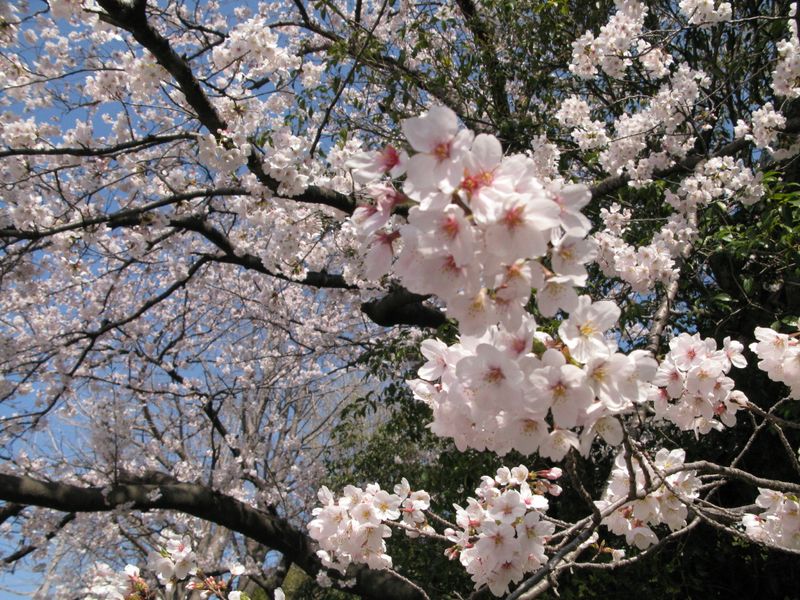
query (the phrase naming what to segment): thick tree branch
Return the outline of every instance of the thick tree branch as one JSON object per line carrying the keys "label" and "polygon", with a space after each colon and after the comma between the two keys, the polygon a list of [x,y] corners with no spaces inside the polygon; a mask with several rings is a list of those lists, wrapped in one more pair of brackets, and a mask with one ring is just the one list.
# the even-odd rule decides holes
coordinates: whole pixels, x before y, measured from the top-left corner
{"label": "thick tree branch", "polygon": [[[31,477],[0,474],[0,499],[21,504],[39,506],[67,512],[109,512],[125,505],[133,510],[144,511],[158,509],[179,511],[223,526],[280,552],[313,576],[322,568],[310,538],[280,518],[255,509],[239,501],[200,485],[187,483],[147,484],[122,484],[105,487],[83,487],[67,484],[42,481]],[[374,571],[362,566],[347,574],[356,578],[354,591],[365,598],[377,600],[421,600],[422,596],[414,587],[384,571]]]}
{"label": "thick tree branch", "polygon": [[26,507],[25,505],[17,504],[18,503],[7,502],[0,510],[0,525],[10,518],[14,517],[20,514]]}
{"label": "thick tree branch", "polygon": [[420,327],[438,327],[446,322],[446,316],[438,309],[428,306],[423,303],[428,297],[412,293],[401,287],[394,287],[383,298],[361,304],[362,311],[375,323],[387,327],[402,324],[412,325]]}

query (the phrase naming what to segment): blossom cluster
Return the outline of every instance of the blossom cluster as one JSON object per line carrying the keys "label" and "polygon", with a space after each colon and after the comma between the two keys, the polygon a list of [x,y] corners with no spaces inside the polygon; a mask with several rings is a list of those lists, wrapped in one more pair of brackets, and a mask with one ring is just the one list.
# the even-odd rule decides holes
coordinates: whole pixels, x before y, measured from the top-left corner
{"label": "blossom cluster", "polygon": [[[654,96],[642,102],[640,111],[622,114],[614,123],[610,132],[602,120],[592,118],[592,108],[586,100],[574,95],[565,99],[556,115],[560,123],[571,130],[571,136],[582,150],[599,149],[598,162],[610,174],[628,176],[633,187],[651,183],[654,173],[671,167],[695,148],[697,129],[686,121],[692,107],[703,101],[703,89],[711,83],[706,73],[681,62]],[[718,157],[699,164],[693,176],[685,178],[677,190],[665,192],[665,200],[679,212],[669,217],[665,227],[655,235],[651,242],[638,248],[626,243],[622,236],[626,226],[614,228],[608,221],[620,216],[627,222],[631,215],[617,209],[604,212],[606,227],[591,238],[597,243],[599,264],[606,275],[619,278],[631,285],[634,292],[646,293],[657,283],[667,284],[679,275],[674,259],[689,250],[689,244],[697,234],[690,215],[697,207],[707,205],[714,200],[738,198],[743,204],[752,204],[764,194],[760,179],[747,167],[729,157]],[[629,49],[636,40],[637,57],[654,77],[667,77],[672,59],[643,38],[643,17],[648,11],[639,2],[617,2],[617,12],[596,38],[589,31],[574,43],[571,70],[580,77],[589,78],[597,74],[597,67],[616,77],[622,77],[633,56]],[[742,122],[735,135],[753,140],[758,147],[770,149],[786,119],[769,104],[752,113],[752,126]],[[724,2],[716,6],[712,0],[682,0],[679,8],[690,24],[703,26],[732,18],[731,4]]]}
{"label": "blossom cluster", "polygon": [[[243,591],[228,591],[232,584],[233,578],[244,574],[245,567],[235,562],[227,567],[232,577],[227,581],[214,576],[204,576],[196,567],[196,561],[189,536],[180,536],[166,529],[161,534],[163,544],[158,550],[151,552],[148,558],[148,568],[154,572],[160,585],[164,586],[165,594],[161,594],[157,588],[151,587],[136,566],[128,564],[122,573],[104,563],[94,563],[89,572],[89,584],[84,591],[88,600],[154,600],[173,597],[176,584],[192,575],[192,579],[186,583],[186,588],[201,598],[217,597],[222,600],[249,600],[249,596]],[[275,592],[275,600],[283,600],[284,596],[282,589],[277,588]]]}
{"label": "blossom cluster", "polygon": [[275,73],[279,75],[287,75],[290,69],[300,67],[301,59],[280,45],[278,37],[270,26],[268,19],[261,15],[240,22],[229,34],[223,42],[212,49],[212,61],[215,67],[221,71],[233,64],[243,63],[240,67],[246,67],[248,76],[254,80],[260,79]]}
{"label": "blossom cluster", "polygon": [[509,584],[519,582],[525,574],[536,570],[546,562],[545,543],[554,530],[554,524],[541,518],[549,506],[544,494],[559,495],[560,487],[550,482],[561,476],[561,469],[554,468],[531,474],[524,465],[509,469],[501,466],[494,477],[484,476],[474,498],[469,498],[466,507],[455,505],[458,529],[447,528],[444,535],[456,544],[444,553],[452,559],[458,558],[474,582],[476,588],[486,584],[496,597],[507,593]]}
{"label": "blossom cluster", "polygon": [[[458,559],[472,578],[477,588],[486,584],[497,597],[507,592],[509,584],[519,582],[525,574],[537,569],[546,561],[545,544],[555,525],[541,518],[549,506],[544,494],[559,495],[562,489],[555,482],[561,475],[561,469],[553,468],[532,473],[523,465],[510,469],[502,466],[493,477],[483,476],[475,498],[468,498],[466,507],[455,505],[455,527],[446,527],[443,536],[454,544],[444,552],[450,559]],[[392,534],[388,522],[404,530],[408,536],[437,535],[424,513],[430,508],[430,495],[424,491],[412,491],[404,478],[391,494],[374,483],[363,488],[346,486],[338,499],[327,487],[321,488],[318,495],[322,506],[314,509],[314,518],[308,525],[309,535],[321,545],[317,553],[325,567],[345,573],[350,563],[361,563],[375,569],[392,568],[392,559],[386,552],[385,539]]]}
{"label": "blossom cluster", "polygon": [[632,212],[616,203],[600,210],[604,227],[591,237],[597,248],[597,263],[606,275],[619,278],[629,284],[634,292],[645,293],[650,291],[656,283],[667,284],[680,275],[675,259],[688,253],[697,234],[697,228],[693,223],[697,210],[715,201],[731,201],[735,199],[747,205],[753,204],[763,196],[764,190],[760,175],[756,175],[740,161],[736,161],[731,157],[715,157],[696,166],[695,173],[684,179],[675,191],[666,190],[665,201],[677,211],[668,217],[663,227],[655,233],[649,244],[636,247],[623,240],[632,219]]}
{"label": "blossom cluster", "polygon": [[[650,182],[654,171],[672,166],[675,160],[685,157],[694,147],[695,137],[693,129],[688,125],[686,116],[701,99],[703,87],[709,85],[710,79],[703,71],[690,68],[688,64],[682,62],[670,77],[638,112],[622,114],[614,123],[612,139],[599,156],[599,162],[607,172],[615,175],[624,173],[628,174],[635,185],[643,185]],[[650,150],[654,144],[661,149]]]}
{"label": "blossom cluster", "polygon": [[735,413],[743,407],[747,399],[742,392],[734,389],[734,382],[727,374],[733,366],[744,369],[746,361],[742,354],[743,344],[725,337],[722,349],[718,350],[716,342],[713,338],[702,339],[699,334],[682,333],[670,341],[670,350],[661,363],[653,383],[660,388],[654,395],[654,408],[657,417],[666,419],[685,431],[690,430],[698,434],[706,434],[711,430],[734,426],[736,422]]}
{"label": "blossom cluster", "polygon": [[789,37],[777,43],[778,59],[775,69],[772,74],[773,82],[772,86],[775,93],[788,99],[793,99],[800,96],[800,41],[798,37],[797,24],[795,20],[797,5],[792,2],[788,19]]}
{"label": "blossom cluster", "polygon": [[[416,153],[407,160],[402,152],[390,148],[357,158],[355,178],[366,181],[385,173],[406,171],[402,192],[382,182],[367,189],[375,196],[375,203],[356,210],[352,220],[364,242],[367,274],[392,271],[411,292],[436,295],[446,303],[448,314],[459,320],[460,341],[449,347],[437,340],[424,341],[422,350],[428,361],[411,385],[416,397],[433,407],[433,432],[453,438],[458,447],[488,448],[502,455],[512,449],[560,460],[572,448],[587,447],[598,433],[612,445],[621,442],[621,427],[614,417],[646,399],[646,382],[654,375],[656,364],[647,353],[620,354],[610,331],[615,326],[621,310],[611,301],[592,302],[588,296],[579,297],[576,288],[586,283],[586,265],[595,255],[594,245],[586,237],[590,224],[580,210],[590,199],[587,188],[552,181],[546,184],[537,179],[531,159],[521,155],[505,156],[496,137],[458,129],[457,117],[447,108],[435,107],[421,117],[403,121],[403,129]],[[561,310],[570,315],[559,328],[559,340],[536,332],[536,323],[526,309],[532,287],[539,312],[549,318]],[[406,225],[392,211],[401,203],[411,204]],[[394,245],[403,246],[393,265]]]}
{"label": "blossom cluster", "polygon": [[364,489],[350,485],[345,487],[342,496],[338,498],[324,485],[317,495],[323,507],[313,509],[314,519],[307,525],[311,538],[319,543],[321,549],[316,552],[324,566],[345,573],[350,563],[363,563],[374,569],[383,569],[392,567],[392,559],[386,552],[385,538],[392,536],[388,522],[396,522],[412,537],[433,531],[428,523],[424,512],[430,507],[430,495],[422,490],[412,492],[406,478],[394,487],[394,493],[389,493],[376,484],[367,485]]}
{"label": "blossom cluster", "polygon": [[625,69],[632,64],[630,50],[643,31],[644,23],[648,10],[645,5],[635,0],[619,0],[615,2],[617,11],[601,29],[596,37],[589,31],[572,43],[573,53],[569,67],[570,71],[583,78],[591,78],[597,74],[597,67],[610,76],[620,78],[624,76]]}
{"label": "blossom cluster", "polygon": [[[592,120],[590,106],[586,101],[576,96],[570,96],[562,104],[556,116],[561,124],[571,129],[571,135],[582,150],[601,149],[598,159],[601,166],[609,173],[615,175],[626,174],[630,177],[632,185],[640,186],[650,183],[654,172],[672,166],[676,159],[684,158],[693,148],[696,140],[695,131],[687,122],[686,115],[691,113],[691,107],[701,100],[703,87],[709,84],[709,78],[703,71],[692,69],[685,63],[680,63],[668,81],[664,82],[653,96],[642,103],[642,108],[636,112],[622,114],[613,124],[613,132],[608,132],[603,120]],[[655,56],[652,49],[645,56]]]}
{"label": "blossom cluster", "polygon": [[765,149],[771,152],[773,151],[772,145],[777,141],[780,130],[785,126],[786,122],[785,116],[775,110],[771,102],[766,104],[752,113],[752,134],[747,135],[747,139],[752,140],[757,147]]}
{"label": "blossom cluster", "polygon": [[[612,506],[621,505],[603,518],[602,522],[612,533],[625,537],[627,543],[641,549],[645,549],[658,541],[658,537],[651,527],[665,523],[673,532],[685,527],[688,513],[687,505],[699,496],[700,481],[694,471],[677,470],[685,463],[685,451],[681,449],[674,450],[660,449],[651,463],[640,456],[632,456],[621,453],[616,456],[612,472],[602,499],[594,503],[603,514]],[[636,499],[630,501],[631,487],[635,489]],[[668,475],[667,470],[678,471]]]}
{"label": "blossom cluster", "polygon": [[[569,67],[570,71],[585,80],[597,76],[598,68],[609,76],[620,79],[624,77],[626,69],[633,64],[633,59],[637,59],[650,75],[657,78],[667,76],[673,57],[645,39],[644,23],[648,13],[648,6],[636,0],[615,0],[616,11],[596,36],[590,30],[572,43],[572,57]],[[730,20],[732,16],[732,5],[728,2],[721,2],[716,8],[713,0],[680,0],[679,9],[690,25],[706,26]]]}
{"label": "blossom cluster", "polygon": [[[616,11],[596,36],[590,30],[572,43],[572,57],[569,67],[570,71],[582,78],[587,79],[597,76],[598,68],[608,75],[615,78],[623,78],[627,68],[631,66],[634,58],[638,59],[650,75],[659,78],[667,74],[672,57],[644,39],[644,23],[648,13],[648,6],[636,0],[615,0]],[[732,16],[732,5],[728,2],[721,2],[716,8],[713,0],[681,0],[679,4],[680,11],[687,19],[689,24],[704,26],[730,20]]]}
{"label": "blossom cluster", "polygon": [[[352,220],[364,252],[366,276],[374,281],[391,269],[409,291],[425,294],[436,293],[447,305],[448,313],[459,320],[463,333],[478,334],[499,321],[514,329],[520,325],[532,288],[551,291],[537,296],[543,314],[555,314],[558,308],[569,310],[578,297],[569,291],[585,282],[587,270],[582,266],[592,258],[592,247],[582,242],[591,224],[579,211],[591,198],[584,186],[565,185],[562,181],[543,182],[536,177],[541,168],[527,155],[504,156],[500,143],[494,136],[459,129],[455,113],[437,105],[420,117],[403,121],[403,129],[415,154],[407,159],[404,152],[390,148],[351,160],[356,181],[364,181],[385,172],[395,176],[406,171],[402,190],[380,182],[365,189],[374,201],[355,210]],[[547,255],[551,243],[561,249],[550,270],[539,260]],[[411,205],[405,220],[392,213],[399,204]]]}
{"label": "blossom cluster", "polygon": [[88,573],[90,581],[88,587],[85,591],[85,600],[127,600],[130,596],[147,598],[149,594],[149,588],[145,580],[141,577],[139,568],[133,565],[127,565],[122,574],[106,563],[94,563]]}
{"label": "blossom cluster", "polygon": [[687,17],[689,24],[708,26],[717,23],[731,20],[732,16],[732,7],[730,2],[720,2],[716,8],[714,0],[681,0],[679,3],[679,8],[682,14]]}
{"label": "blossom cluster", "polygon": [[784,548],[795,550],[800,550],[800,501],[797,496],[779,492],[769,489],[759,488],[759,495],[756,499],[756,504],[765,510],[759,514],[745,514],[742,519],[742,523],[748,536],[758,541]]}
{"label": "blossom cluster", "polygon": [[[582,150],[600,149],[599,162],[607,172],[614,174],[626,173],[634,186],[650,183],[654,171],[672,166],[675,158],[683,158],[695,145],[697,128],[687,125],[687,117],[702,98],[702,89],[711,83],[704,71],[694,69],[682,62],[653,97],[648,100],[638,112],[623,114],[614,124],[613,134],[608,132],[602,120],[592,120],[589,106],[586,101],[576,96],[568,97],[556,115],[561,124],[572,129],[572,137]],[[669,76],[672,57],[647,40],[643,25],[649,9],[636,0],[617,0],[615,13],[596,36],[588,31],[573,43],[573,53],[570,70],[582,79],[595,77],[599,68],[612,77],[623,78],[633,59],[637,59],[651,76],[661,78]],[[790,38],[779,45],[779,62],[773,75],[775,92],[793,98],[798,77],[796,24],[790,19]],[[706,26],[730,20],[733,16],[730,2],[722,2],[715,6],[714,0],[680,0],[679,9],[690,25]],[[768,104],[753,113],[753,133],[747,136],[758,146],[769,149],[785,119]],[[737,128],[737,138],[749,132],[749,126],[743,123]]]}
{"label": "blossom cluster", "polygon": [[176,582],[184,579],[196,572],[196,556],[193,550],[190,537],[166,530],[161,533],[162,542],[157,550],[152,550],[148,556],[148,566],[156,575],[160,583],[170,589]]}
{"label": "blossom cluster", "polygon": [[683,180],[676,192],[666,192],[665,199],[675,209],[684,213],[688,213],[718,200],[732,200],[734,197],[746,205],[752,205],[764,195],[764,189],[761,183],[761,174],[754,175],[752,170],[744,165],[741,160],[737,161],[730,156],[713,158],[699,165],[693,175]]}
{"label": "blossom cluster", "polygon": [[765,371],[771,380],[783,383],[790,388],[790,398],[795,399],[800,399],[800,341],[798,337],[779,333],[769,328],[757,327],[755,331],[755,336],[758,342],[752,343],[749,347],[759,358],[758,366],[761,370]]}
{"label": "blossom cluster", "polygon": [[587,102],[576,96],[569,96],[562,104],[555,116],[561,125],[571,129],[571,135],[582,151],[604,147],[610,142],[603,121],[591,119],[591,109]]}
{"label": "blossom cluster", "polygon": [[520,329],[511,332],[495,327],[479,338],[462,336],[460,342],[449,347],[436,339],[423,342],[422,352],[429,360],[419,370],[420,379],[409,382],[416,397],[431,406],[433,413],[432,431],[438,435],[452,438],[458,448],[488,449],[502,455],[513,449],[525,454],[537,452],[544,457],[560,461],[572,447],[586,453],[597,434],[612,446],[622,442],[622,428],[616,416],[627,412],[647,398],[648,382],[655,375],[656,363],[647,351],[635,351],[627,355],[617,352],[616,343],[604,335],[617,319],[620,310],[610,301],[592,303],[587,296],[581,296],[575,309],[559,328],[560,342],[535,330],[533,319],[527,319]]}
{"label": "blossom cluster", "polygon": [[632,215],[630,209],[624,208],[614,202],[610,207],[601,209],[601,217],[605,226],[592,236],[598,248],[597,262],[604,274],[611,277],[617,277],[629,284],[632,290],[639,293],[645,293],[653,289],[656,283],[669,284],[678,274],[674,259],[681,254],[695,235],[695,230],[681,213],[673,213],[662,228],[654,236],[650,243],[637,248],[624,240]]}

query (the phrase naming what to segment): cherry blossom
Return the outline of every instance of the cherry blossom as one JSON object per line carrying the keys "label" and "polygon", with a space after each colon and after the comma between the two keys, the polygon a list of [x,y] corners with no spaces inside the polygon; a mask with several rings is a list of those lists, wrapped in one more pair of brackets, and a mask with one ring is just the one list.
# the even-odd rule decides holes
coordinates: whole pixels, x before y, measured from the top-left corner
{"label": "cherry blossom", "polygon": [[[500,596],[529,585],[554,586],[558,579],[610,560],[626,565],[701,521],[775,549],[799,551],[797,485],[743,470],[757,434],[768,428],[790,474],[798,469],[791,417],[777,409],[800,397],[800,348],[797,334],[765,327],[773,320],[742,286],[739,312],[710,325],[701,312],[711,304],[692,293],[723,288],[710,253],[727,254],[720,227],[760,220],[794,191],[774,185],[799,151],[791,103],[800,93],[796,6],[692,0],[663,4],[617,0],[604,20],[600,6],[541,35],[563,42],[541,54],[529,31],[555,17],[548,3],[516,14],[475,3],[228,3],[51,0],[0,4],[0,186],[0,375],[3,535],[21,542],[5,563],[43,568],[41,597],[131,598],[178,594],[246,600],[243,579],[272,580],[277,553],[308,570],[311,580],[370,597],[375,576],[402,597],[425,597],[386,550],[393,528],[458,562],[475,585]],[[438,490],[413,490],[405,478],[389,492],[375,483],[320,489],[335,428],[352,401],[388,390],[389,370],[417,374],[408,387],[443,445],[562,463],[569,491],[584,500],[571,523],[546,515],[561,492],[561,467],[501,467],[491,476],[469,473],[480,486],[459,505],[431,513]],[[700,436],[714,431],[730,467],[660,445],[686,431]],[[765,379],[787,386],[786,399],[746,396],[736,388],[751,351]],[[752,488],[756,506],[729,507],[714,490],[732,481]],[[616,455],[602,498],[580,476]],[[396,343],[403,349],[371,373],[371,360]],[[752,331],[722,332],[742,311]],[[765,56],[758,70],[741,58],[756,48]],[[727,429],[753,426],[744,446]],[[397,417],[394,407],[380,407],[374,422]],[[559,36],[590,23],[571,43]],[[634,551],[610,548],[616,534]],[[746,259],[745,270],[762,258],[762,248]],[[695,40],[714,46],[715,63]]]}

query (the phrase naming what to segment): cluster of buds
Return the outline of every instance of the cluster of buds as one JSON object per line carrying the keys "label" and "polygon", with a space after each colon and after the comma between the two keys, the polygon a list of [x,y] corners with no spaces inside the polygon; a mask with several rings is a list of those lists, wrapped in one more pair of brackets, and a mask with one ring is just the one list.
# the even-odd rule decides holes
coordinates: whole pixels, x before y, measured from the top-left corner
{"label": "cluster of buds", "polygon": [[[211,576],[204,577],[201,573],[198,572],[196,578],[188,583],[186,589],[196,592],[203,598],[209,598],[215,595],[220,598],[224,598],[228,587],[228,582]],[[247,595],[241,592],[232,592],[226,597],[230,600],[249,600]]]}

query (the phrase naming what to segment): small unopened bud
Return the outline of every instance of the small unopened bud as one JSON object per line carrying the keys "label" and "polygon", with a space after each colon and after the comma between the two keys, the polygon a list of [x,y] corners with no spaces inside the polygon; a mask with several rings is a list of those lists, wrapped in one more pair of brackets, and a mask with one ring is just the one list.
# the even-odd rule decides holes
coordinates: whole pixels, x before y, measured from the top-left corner
{"label": "small unopened bud", "polygon": [[551,467],[553,468],[541,470],[536,472],[536,476],[543,478],[553,481],[559,479],[562,475],[562,469],[555,467]]}

